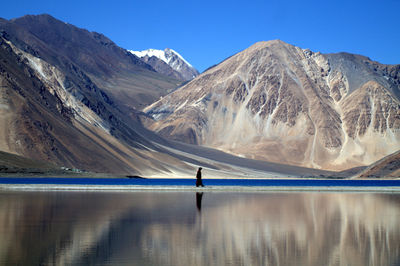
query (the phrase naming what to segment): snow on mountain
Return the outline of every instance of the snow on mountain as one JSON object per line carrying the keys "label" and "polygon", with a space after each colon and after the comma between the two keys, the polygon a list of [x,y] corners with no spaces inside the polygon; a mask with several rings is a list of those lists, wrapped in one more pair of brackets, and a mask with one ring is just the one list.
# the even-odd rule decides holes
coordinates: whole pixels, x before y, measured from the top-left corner
{"label": "snow on mountain", "polygon": [[174,57],[172,56],[175,55],[177,56],[189,66],[192,67],[192,65],[185,60],[181,55],[172,49],[167,48],[166,47],[165,52],[168,58],[167,60],[172,61],[170,60]]}
{"label": "snow on mountain", "polygon": [[141,51],[136,51],[130,50],[128,51],[135,55],[141,58],[146,56],[150,57],[154,56],[160,59],[166,63],[169,64],[169,62],[165,55],[165,53],[163,50],[153,49],[149,49]]}
{"label": "snow on mountain", "polygon": [[[144,61],[152,66],[157,72],[170,76],[183,80],[190,80],[194,78],[199,75],[199,72],[178,53],[171,49],[167,48],[163,50],[149,49],[141,51],[136,51],[130,50],[128,51],[140,58]],[[168,65],[173,71],[167,67]],[[155,61],[155,58],[160,59]],[[160,60],[163,62],[161,64]]]}

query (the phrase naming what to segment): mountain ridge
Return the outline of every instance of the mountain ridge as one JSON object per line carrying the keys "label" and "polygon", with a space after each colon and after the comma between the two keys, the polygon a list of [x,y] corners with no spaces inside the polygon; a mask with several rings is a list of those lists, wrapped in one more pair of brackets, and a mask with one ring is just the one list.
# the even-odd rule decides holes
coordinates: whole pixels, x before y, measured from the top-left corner
{"label": "mountain ridge", "polygon": [[[85,61],[89,56],[78,55],[96,55],[96,49],[104,54],[97,53],[97,57],[107,57],[116,51],[116,56],[123,56],[125,64],[118,69],[122,72],[128,69],[132,72],[130,79],[154,77],[160,80],[164,78],[134,56],[119,47],[103,48],[104,44],[95,44],[102,36],[97,34],[93,37],[89,32],[61,22],[49,16],[28,16],[14,21],[34,23],[30,20],[39,20],[32,32],[7,20],[0,24],[2,49],[0,54],[3,59],[0,65],[2,75],[0,79],[2,86],[2,127],[6,130],[2,132],[0,145],[3,151],[19,154],[34,159],[50,161],[59,165],[101,172],[147,173],[149,170],[162,169],[166,170],[161,160],[153,157],[168,157],[160,152],[148,153],[147,148],[155,148],[153,144],[137,132],[138,122],[134,115],[125,114],[126,109],[121,105],[120,98],[108,96],[109,92],[99,80],[112,80],[116,76],[106,74],[116,71],[115,67],[100,63],[101,67],[91,61]],[[66,42],[64,46],[73,45],[74,49],[65,51],[67,47],[59,47],[53,49],[59,41],[51,42],[52,38],[58,39],[61,33],[69,30],[75,35],[85,37],[85,44],[81,46]],[[47,21],[57,21],[55,29],[43,32],[45,42],[40,38],[42,31],[53,25]],[[178,159],[168,158],[178,164]],[[53,37],[52,31],[57,31]],[[134,109],[130,112],[138,112]],[[102,88],[96,85],[101,84]]]}
{"label": "mountain ridge", "polygon": [[144,111],[155,119],[148,127],[166,137],[220,149],[238,155],[265,160],[325,169],[337,170],[363,165],[367,165],[400,148],[399,79],[399,65],[384,65],[371,61],[364,57],[350,56],[342,54],[326,55],[299,48],[278,40],[259,42],[242,51],[203,73],[192,81],[148,107]]}
{"label": "mountain ridge", "polygon": [[[14,19],[9,21],[5,20],[0,25],[0,29],[10,36],[10,40],[21,50],[30,49],[30,53],[40,57],[50,64],[58,66],[62,71],[69,72],[78,68],[84,71],[86,76],[98,84],[102,84],[102,87],[119,106],[127,112],[132,112],[132,109],[140,109],[177,87],[182,82],[159,74],[152,67],[116,44],[100,33],[92,32],[58,20],[49,15],[29,15]],[[135,77],[134,73],[139,73]]]}
{"label": "mountain ridge", "polygon": [[393,153],[377,161],[370,165],[365,169],[361,171],[356,175],[354,175],[358,178],[382,178],[380,177],[392,178],[399,177],[400,175],[400,150],[398,151]]}

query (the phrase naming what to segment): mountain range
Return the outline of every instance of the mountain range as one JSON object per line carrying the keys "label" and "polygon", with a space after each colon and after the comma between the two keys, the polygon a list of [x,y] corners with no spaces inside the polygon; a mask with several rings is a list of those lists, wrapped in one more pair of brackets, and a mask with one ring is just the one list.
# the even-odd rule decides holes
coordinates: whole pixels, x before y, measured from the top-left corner
{"label": "mountain range", "polygon": [[61,166],[99,172],[149,176],[191,176],[199,165],[203,166],[209,175],[222,177],[345,176],[353,175],[358,169],[338,172],[352,167],[365,166],[399,149],[399,66],[383,65],[361,56],[346,54],[321,55],[279,41],[261,42],[229,58],[198,76],[198,72],[177,53],[171,49],[134,52],[121,48],[102,34],[88,31],[58,20],[49,15],[27,16],[10,20],[0,19],[0,150],[7,159],[17,155]]}

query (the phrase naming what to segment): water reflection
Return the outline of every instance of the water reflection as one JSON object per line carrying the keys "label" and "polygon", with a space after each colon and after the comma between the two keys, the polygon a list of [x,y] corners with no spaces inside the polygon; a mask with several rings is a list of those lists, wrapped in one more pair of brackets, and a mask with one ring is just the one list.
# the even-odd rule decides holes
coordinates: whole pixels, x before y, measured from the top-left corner
{"label": "water reflection", "polygon": [[196,192],[196,206],[198,211],[201,212],[201,208],[202,202],[203,192]]}
{"label": "water reflection", "polygon": [[18,265],[61,265],[65,264],[152,265],[397,265],[400,261],[400,195],[377,194],[312,193],[207,193],[205,202],[202,193],[196,193],[196,208],[194,208],[193,193],[166,193],[148,192],[114,193],[40,192],[32,193],[2,192],[0,196],[0,264]]}

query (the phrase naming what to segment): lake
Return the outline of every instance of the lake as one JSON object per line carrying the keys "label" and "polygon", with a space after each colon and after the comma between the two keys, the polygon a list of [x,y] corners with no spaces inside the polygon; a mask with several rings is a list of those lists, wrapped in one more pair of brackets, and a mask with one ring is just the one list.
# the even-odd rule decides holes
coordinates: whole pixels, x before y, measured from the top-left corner
{"label": "lake", "polygon": [[0,191],[0,265],[276,265],[400,265],[400,194],[380,193],[264,192],[240,192],[138,191],[115,192],[109,191]]}
{"label": "lake", "polygon": [[[274,179],[257,179],[250,178],[246,179],[203,179],[203,182],[207,189],[216,189],[220,190],[236,188],[245,189],[253,189],[257,188],[262,189],[274,187],[278,187],[280,190],[293,188],[300,189],[298,188],[313,190],[323,188],[327,188],[341,190],[383,190],[400,192],[400,179],[323,179],[309,178],[287,179],[276,178]],[[48,177],[0,177],[0,184],[13,185],[20,186],[24,184],[26,189],[45,188],[57,188],[66,189],[70,188],[105,189],[110,189],[111,187],[130,190],[134,188],[145,189],[143,188],[158,189],[179,189],[177,188],[189,189],[194,188],[195,183],[195,179],[185,178],[80,178],[76,177],[72,178]]]}

